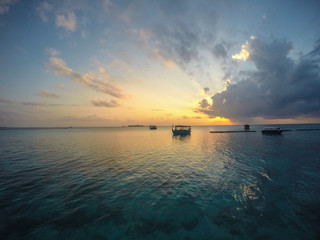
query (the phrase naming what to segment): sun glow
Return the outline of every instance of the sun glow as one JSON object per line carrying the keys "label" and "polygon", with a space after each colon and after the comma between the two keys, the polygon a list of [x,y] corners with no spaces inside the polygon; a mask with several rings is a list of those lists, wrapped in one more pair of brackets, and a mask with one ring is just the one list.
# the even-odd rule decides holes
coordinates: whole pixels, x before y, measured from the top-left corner
{"label": "sun glow", "polygon": [[213,118],[210,118],[211,123],[212,122],[215,122],[215,124],[219,124],[220,123],[224,125],[229,125],[233,123],[229,120],[229,119],[221,117],[217,117]]}
{"label": "sun glow", "polygon": [[232,56],[233,59],[241,60],[245,61],[249,58],[250,54],[248,50],[249,50],[249,45],[248,41],[245,42],[247,43],[241,46],[241,50],[240,53],[233,55]]}

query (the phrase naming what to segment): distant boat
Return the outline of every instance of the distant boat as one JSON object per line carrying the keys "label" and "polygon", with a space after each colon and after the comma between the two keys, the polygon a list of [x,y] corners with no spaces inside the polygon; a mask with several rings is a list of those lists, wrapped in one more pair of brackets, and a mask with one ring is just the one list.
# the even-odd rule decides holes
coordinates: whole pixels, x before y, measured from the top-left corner
{"label": "distant boat", "polygon": [[157,126],[155,125],[151,125],[149,126],[150,130],[156,130],[157,128]]}
{"label": "distant boat", "polygon": [[189,135],[191,132],[191,126],[179,125],[172,125],[172,131],[173,135]]}
{"label": "distant boat", "polygon": [[264,134],[280,134],[284,131],[282,130],[278,127],[266,127],[261,131],[263,135]]}

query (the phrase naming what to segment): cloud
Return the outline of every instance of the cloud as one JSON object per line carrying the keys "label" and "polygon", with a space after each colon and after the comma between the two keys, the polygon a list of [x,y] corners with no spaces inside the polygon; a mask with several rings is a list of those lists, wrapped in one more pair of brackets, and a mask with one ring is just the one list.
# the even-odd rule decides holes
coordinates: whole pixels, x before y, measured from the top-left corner
{"label": "cloud", "polygon": [[57,50],[53,48],[46,48],[45,50],[46,54],[53,56],[57,56],[60,55],[60,52]]}
{"label": "cloud", "polygon": [[97,79],[93,74],[86,74],[82,75],[79,73],[74,71],[66,66],[66,63],[60,58],[52,57],[48,59],[50,61],[47,65],[54,70],[56,74],[68,77],[74,82],[78,83],[87,88],[121,99],[125,97],[122,90],[114,84],[109,83],[113,77],[106,73],[106,72],[103,68],[99,68],[99,75]]}
{"label": "cloud", "polygon": [[267,119],[280,119],[306,117],[320,117],[320,50],[318,42],[313,51],[295,60],[287,56],[293,48],[291,41],[273,39],[270,43],[257,38],[251,38],[250,42],[246,42],[246,49],[248,52],[247,60],[252,62],[256,66],[256,71],[251,71],[243,72],[241,79],[237,78],[234,84],[228,84],[225,90],[212,96],[212,104],[208,105],[204,98],[199,104],[199,108],[195,112],[201,112],[206,114],[210,117],[222,117],[234,120],[244,120],[259,117]]}
{"label": "cloud", "polygon": [[67,16],[63,15],[56,14],[56,23],[57,27],[61,27],[68,31],[74,32],[76,30],[77,20],[77,19],[74,13],[72,12],[68,12]]}
{"label": "cloud", "polygon": [[224,45],[225,44],[220,43],[218,45],[217,43],[214,47],[212,52],[215,57],[219,59],[225,60],[227,57],[227,51]]}
{"label": "cloud", "polygon": [[196,4],[191,1],[158,1],[158,3],[162,20],[139,32],[142,45],[152,54],[166,66],[170,68],[176,65],[184,70],[193,63],[198,62],[205,57],[202,50],[209,51],[215,38],[217,15],[211,6],[206,6],[205,11],[194,17],[198,19],[196,21],[189,16],[194,13],[194,8],[200,8],[200,4]]}
{"label": "cloud", "polygon": [[[59,75],[63,75],[67,76],[72,75],[74,74],[72,70],[73,69],[68,68],[65,63],[63,59],[54,57],[50,57],[52,58],[49,58],[50,62],[48,66],[50,66],[54,71],[55,69],[55,73]],[[76,73],[74,77],[78,77]]]}
{"label": "cloud", "polygon": [[112,107],[116,107],[120,105],[115,101],[114,100],[108,101],[110,102],[97,98],[91,101],[91,102],[94,106],[101,107],[105,107],[109,108]]}
{"label": "cloud", "polygon": [[250,53],[249,52],[249,44],[247,40],[246,44],[245,44],[241,46],[241,50],[240,53],[233,55],[232,56],[233,59],[241,60],[246,61],[249,57]]}
{"label": "cloud", "polygon": [[47,22],[48,22],[48,18],[47,14],[52,11],[53,6],[49,2],[43,1],[45,2],[41,2],[36,8],[36,10],[40,16],[42,20],[42,21]]}
{"label": "cloud", "polygon": [[64,84],[61,84],[57,85],[57,88],[60,89],[64,89],[65,85],[64,87]]}
{"label": "cloud", "polygon": [[165,109],[153,108],[149,110],[152,110],[150,111],[163,112],[164,110]]}
{"label": "cloud", "polygon": [[4,99],[0,97],[0,103],[3,103],[10,104],[15,102],[12,98],[8,99]]}
{"label": "cloud", "polygon": [[199,102],[201,109],[208,109],[206,108],[210,107],[210,105],[207,99],[204,99],[200,102]]}
{"label": "cloud", "polygon": [[44,90],[36,94],[39,96],[47,98],[59,98],[59,96],[57,94],[50,92],[46,90]]}
{"label": "cloud", "polygon": [[186,65],[190,63],[194,60],[198,58],[198,53],[197,46],[199,39],[198,34],[190,28],[184,24],[182,24],[175,27],[174,29],[172,26],[159,26],[155,28],[153,32],[155,37],[154,42],[154,49],[156,49],[157,56],[161,57],[163,59],[167,60],[169,59],[177,64],[182,68],[186,68]]}
{"label": "cloud", "polygon": [[210,89],[208,87],[204,87],[203,90],[205,94],[209,93]]}
{"label": "cloud", "polygon": [[106,10],[107,9],[114,6],[114,4],[110,1],[112,0],[103,0],[103,6]]}
{"label": "cloud", "polygon": [[17,0],[1,0],[0,3],[0,14],[4,14],[8,12],[11,5],[13,5],[19,1]]}
{"label": "cloud", "polygon": [[70,106],[68,105],[58,104],[54,104],[46,102],[23,102],[20,104],[27,106],[43,107],[49,107],[64,106]]}

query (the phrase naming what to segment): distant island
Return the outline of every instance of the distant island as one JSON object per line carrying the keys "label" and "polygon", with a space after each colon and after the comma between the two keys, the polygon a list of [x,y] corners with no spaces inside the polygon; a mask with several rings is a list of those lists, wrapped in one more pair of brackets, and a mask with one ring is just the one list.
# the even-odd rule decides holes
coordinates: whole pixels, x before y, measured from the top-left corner
{"label": "distant island", "polygon": [[144,125],[128,125],[128,127],[147,127]]}

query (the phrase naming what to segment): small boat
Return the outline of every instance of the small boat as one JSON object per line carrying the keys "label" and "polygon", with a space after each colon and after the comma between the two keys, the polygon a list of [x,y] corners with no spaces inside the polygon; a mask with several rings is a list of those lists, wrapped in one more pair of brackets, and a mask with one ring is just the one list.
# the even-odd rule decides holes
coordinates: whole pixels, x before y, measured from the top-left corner
{"label": "small boat", "polygon": [[157,128],[157,126],[155,125],[151,125],[149,126],[150,130],[156,130]]}
{"label": "small boat", "polygon": [[172,131],[173,135],[189,135],[191,132],[191,126],[179,125],[172,125]]}
{"label": "small boat", "polygon": [[263,135],[264,134],[280,134],[284,131],[282,130],[278,127],[266,127],[261,131]]}

